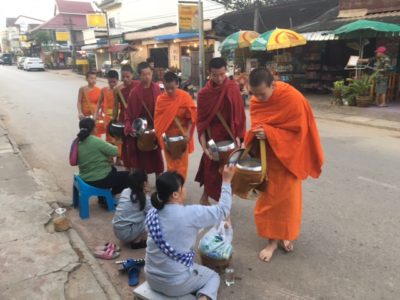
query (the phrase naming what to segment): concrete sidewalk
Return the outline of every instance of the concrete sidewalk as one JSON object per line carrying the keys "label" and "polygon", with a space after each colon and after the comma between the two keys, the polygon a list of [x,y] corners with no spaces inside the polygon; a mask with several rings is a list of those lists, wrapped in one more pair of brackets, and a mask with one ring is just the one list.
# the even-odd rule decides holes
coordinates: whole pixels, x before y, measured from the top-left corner
{"label": "concrete sidewalk", "polygon": [[391,102],[388,107],[382,108],[373,105],[369,107],[363,108],[352,106],[340,106],[331,104],[332,96],[324,95],[306,95],[313,108],[316,118],[353,124],[397,131],[400,131],[400,102]]}
{"label": "concrete sidewalk", "polygon": [[119,295],[106,277],[89,251],[74,229],[60,233],[55,233],[51,222],[53,210],[57,206],[57,200],[60,196],[49,192],[36,180],[34,174],[29,168],[7,132],[2,122],[0,121],[0,236],[0,299],[50,299],[54,300],[63,299],[75,300],[82,299],[120,299]]}

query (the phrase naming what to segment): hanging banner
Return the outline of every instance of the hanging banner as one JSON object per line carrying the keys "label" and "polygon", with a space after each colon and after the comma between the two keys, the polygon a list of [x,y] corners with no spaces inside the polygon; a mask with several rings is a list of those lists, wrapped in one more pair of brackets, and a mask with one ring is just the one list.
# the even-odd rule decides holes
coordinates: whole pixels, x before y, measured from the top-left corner
{"label": "hanging banner", "polygon": [[199,19],[199,15],[198,8],[197,4],[178,3],[178,25],[179,33],[189,33],[187,32],[194,33],[199,32],[199,25],[198,27]]}
{"label": "hanging banner", "polygon": [[87,22],[87,26],[91,28],[107,28],[107,23],[106,18],[104,14],[88,14],[87,16],[86,14]]}
{"label": "hanging banner", "polygon": [[69,41],[70,39],[70,33],[68,32],[57,32],[55,33],[56,37],[56,41],[65,42]]}

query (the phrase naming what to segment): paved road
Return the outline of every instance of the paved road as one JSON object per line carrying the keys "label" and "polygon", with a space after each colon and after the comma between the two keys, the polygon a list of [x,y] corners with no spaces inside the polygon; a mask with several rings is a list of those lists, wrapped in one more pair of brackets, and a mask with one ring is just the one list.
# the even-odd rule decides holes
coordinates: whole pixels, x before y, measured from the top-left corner
{"label": "paved road", "polygon": [[[256,257],[259,249],[264,245],[264,241],[256,236],[252,215],[253,202],[235,199],[233,210],[235,233],[234,243],[235,251],[233,263],[238,282],[231,288],[221,287],[220,299],[400,299],[400,260],[398,256],[400,247],[400,133],[321,120],[319,125],[326,157],[323,176],[318,180],[309,180],[304,183],[304,209],[302,235],[296,245],[296,251],[288,256],[278,252],[269,265],[259,262]],[[62,76],[48,72],[38,73],[20,71],[13,67],[0,67],[0,110],[31,166],[47,171],[60,187],[69,194],[72,168],[67,165],[67,155],[70,142],[77,130],[75,100],[78,87],[84,83],[82,78],[74,75]],[[196,153],[192,156],[189,180],[189,196],[193,202],[199,197],[200,189],[192,182],[199,155],[198,146]]]}

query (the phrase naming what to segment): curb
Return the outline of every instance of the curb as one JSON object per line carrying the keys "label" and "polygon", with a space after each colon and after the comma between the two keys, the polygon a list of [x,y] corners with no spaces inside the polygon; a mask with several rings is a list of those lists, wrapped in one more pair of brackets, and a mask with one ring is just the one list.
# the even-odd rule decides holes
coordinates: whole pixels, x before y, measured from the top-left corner
{"label": "curb", "polygon": [[[374,122],[373,120],[370,121],[371,123],[348,120],[338,117],[338,118],[319,115],[316,111],[315,113],[315,118],[317,119],[326,120],[343,123],[349,124],[356,125],[373,128],[388,130],[400,132],[400,122],[392,121],[390,122],[399,123],[398,127],[389,126],[374,124],[370,124]],[[375,120],[379,120],[386,121],[386,120],[379,119],[375,119]]]}
{"label": "curb", "polygon": [[[72,248],[75,252],[79,251],[83,256],[84,260],[80,263],[86,263],[89,267],[93,275],[97,281],[101,288],[109,299],[116,300],[120,300],[121,298],[119,294],[106,275],[102,270],[99,264],[75,229],[71,228],[66,232]],[[22,154],[17,144],[8,133],[8,130],[4,122],[0,118],[0,126],[4,129],[7,139],[10,143],[14,151],[14,154],[17,154],[29,172],[31,177],[37,182],[37,181],[31,167]],[[53,210],[55,208],[49,203],[47,203],[49,207]],[[77,253],[78,257],[80,255]],[[58,204],[55,205],[58,207]]]}

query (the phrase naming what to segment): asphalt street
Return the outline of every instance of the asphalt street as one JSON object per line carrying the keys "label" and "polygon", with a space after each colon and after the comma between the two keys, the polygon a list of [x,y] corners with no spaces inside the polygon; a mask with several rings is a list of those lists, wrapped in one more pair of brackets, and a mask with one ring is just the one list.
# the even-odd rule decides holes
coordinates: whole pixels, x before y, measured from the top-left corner
{"label": "asphalt street", "polygon": [[[229,288],[221,284],[220,299],[400,299],[400,293],[400,144],[400,133],[396,132],[324,120],[319,120],[318,124],[325,153],[325,165],[320,179],[305,181],[303,187],[303,220],[302,233],[296,244],[294,253],[288,254],[277,252],[270,263],[262,263],[257,258],[258,252],[266,243],[256,235],[253,217],[254,202],[234,199],[232,213],[234,225],[234,243],[235,251],[232,265],[235,270],[236,284]],[[78,124],[76,101],[78,87],[85,84],[84,78],[74,75],[61,75],[50,72],[25,72],[12,67],[0,66],[0,113],[30,165],[45,175],[47,182],[52,189],[59,189],[70,197],[72,173],[75,169],[68,165],[69,145],[77,132]],[[201,190],[193,181],[201,153],[198,145],[196,151],[191,157],[188,182],[188,202],[195,203],[200,196]],[[104,222],[103,226],[110,226],[109,222]],[[92,214],[90,221],[97,216]]]}

